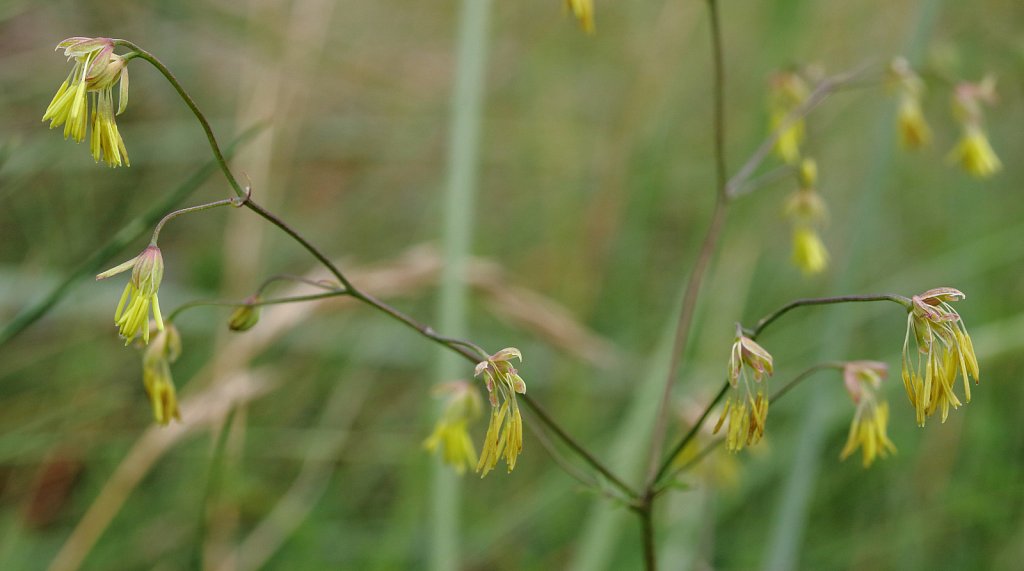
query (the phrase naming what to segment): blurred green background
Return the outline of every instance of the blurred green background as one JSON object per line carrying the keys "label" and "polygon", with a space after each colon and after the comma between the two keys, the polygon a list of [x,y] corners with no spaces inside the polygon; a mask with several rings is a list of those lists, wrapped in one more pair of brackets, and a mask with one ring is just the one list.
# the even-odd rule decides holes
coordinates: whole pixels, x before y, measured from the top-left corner
{"label": "blurred green background", "polygon": [[[833,255],[830,270],[808,280],[789,264],[789,230],[780,210],[793,185],[784,179],[737,202],[710,276],[675,402],[674,436],[720,385],[735,321],[751,322],[794,297],[883,292],[911,295],[936,286],[959,287],[969,298],[957,306],[975,340],[983,376],[970,405],[920,430],[897,379],[884,387],[893,406],[890,433],[900,453],[864,471],[857,460],[837,460],[853,409],[836,376],[820,375],[772,407],[765,444],[730,459],[720,450],[657,513],[659,552],[666,569],[1020,569],[1024,564],[1024,360],[1024,171],[1016,159],[1024,152],[1024,5],[1014,0],[814,2],[722,2],[727,62],[727,142],[730,169],[736,169],[767,132],[766,87],[772,70],[810,64],[832,73],[906,54],[930,83],[925,108],[936,135],[932,147],[908,155],[895,144],[894,98],[879,86],[838,93],[809,119],[808,152],[818,159],[821,191],[833,214],[823,236]],[[136,349],[122,347],[109,320],[124,281],[97,283],[85,276],[47,316],[0,346],[0,570],[58,568],[105,569],[418,569],[430,561],[431,458],[420,447],[432,424],[435,347],[378,314],[340,302],[269,309],[258,328],[242,336],[226,331],[226,309],[192,310],[179,319],[186,351],[174,368],[186,423],[167,429],[153,428]],[[171,89],[140,59],[131,63],[131,103],[118,122],[133,165],[117,171],[94,165],[85,145],[74,145],[38,121],[68,68],[53,45],[73,35],[129,38],[160,57],[190,90],[225,144],[257,125],[233,161],[261,199],[352,271],[355,281],[429,323],[434,322],[440,257],[429,247],[440,239],[459,3],[310,0],[131,2],[0,0],[0,327],[36,301],[133,220],[176,191],[210,159],[200,130]],[[529,391],[586,444],[635,482],[667,356],[662,341],[713,201],[708,30],[702,1],[597,0],[597,36],[582,35],[557,0],[494,3],[487,35],[489,49],[472,251],[468,336],[491,350],[519,346]],[[516,472],[459,480],[462,569],[632,569],[641,566],[635,516],[579,489],[528,432]],[[267,274],[310,272],[314,262],[284,236],[245,211],[222,209],[176,220],[160,236],[167,268],[161,296],[165,312],[193,298],[245,298]],[[775,386],[824,358],[881,359],[897,368],[905,319],[893,305],[795,311],[760,339],[776,358]],[[950,81],[979,79],[995,73],[1001,101],[987,112],[988,132],[1005,170],[986,182],[970,178],[944,159],[959,134],[949,114]],[[181,205],[228,197],[228,185],[214,172]],[[237,406],[218,461],[212,460],[228,405]],[[112,266],[145,247],[140,236],[104,262]]]}

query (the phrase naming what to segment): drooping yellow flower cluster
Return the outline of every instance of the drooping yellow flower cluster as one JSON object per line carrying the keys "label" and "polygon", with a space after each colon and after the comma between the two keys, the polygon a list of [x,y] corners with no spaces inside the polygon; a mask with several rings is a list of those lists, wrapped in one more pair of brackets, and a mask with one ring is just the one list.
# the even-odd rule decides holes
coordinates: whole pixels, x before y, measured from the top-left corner
{"label": "drooping yellow flower cluster", "polygon": [[889,67],[890,80],[899,97],[899,105],[897,113],[897,124],[899,137],[903,147],[907,149],[915,149],[928,145],[931,139],[931,131],[924,117],[921,105],[925,88],[923,81],[913,70],[905,58],[895,58]]}
{"label": "drooping yellow flower cluster", "polygon": [[432,433],[422,444],[430,452],[440,452],[443,461],[454,468],[459,475],[465,474],[466,468],[476,465],[478,461],[476,451],[468,432],[468,424],[481,416],[483,407],[482,400],[474,387],[465,381],[456,381],[438,385],[433,391],[435,396],[445,399],[443,411]]}
{"label": "drooping yellow flower cluster", "polygon": [[113,103],[113,87],[120,83],[117,116],[124,112],[128,101],[128,82],[127,59],[114,53],[114,41],[109,38],[71,37],[58,44],[57,49],[64,49],[64,55],[75,62],[71,71],[56,93],[43,116],[43,121],[50,120],[50,129],[64,125],[64,138],[70,137],[78,143],[85,139],[87,122],[91,119],[90,149],[95,162],[102,161],[112,167],[130,164],[126,149],[116,124]]}
{"label": "drooping yellow flower cluster", "polygon": [[164,330],[164,324],[159,306],[158,291],[163,276],[164,266],[160,249],[155,245],[150,245],[139,255],[98,275],[97,280],[108,278],[128,270],[132,270],[132,275],[124,290],[115,312],[115,323],[119,328],[119,333],[127,345],[141,334],[144,343],[148,344],[150,339],[150,329],[149,314],[151,308],[158,332]]}
{"label": "drooping yellow flower cluster", "polygon": [[884,458],[896,452],[896,448],[887,435],[887,426],[889,414],[888,403],[879,397],[878,392],[881,382],[888,374],[887,364],[873,361],[855,361],[845,364],[843,371],[844,384],[851,398],[856,405],[856,409],[846,442],[840,454],[840,459],[844,460],[851,455],[859,448],[862,453],[862,463],[866,469],[879,457]]}
{"label": "drooping yellow flower cluster", "polygon": [[961,82],[955,89],[953,96],[953,114],[961,125],[962,135],[960,141],[948,156],[949,161],[960,164],[968,173],[980,178],[987,178],[1001,170],[1002,164],[989,143],[982,124],[982,103],[992,104],[996,101],[995,82],[994,78],[988,77],[980,83]]}
{"label": "drooping yellow flower cluster", "polygon": [[827,208],[817,189],[817,166],[812,158],[803,158],[797,170],[800,188],[787,199],[785,213],[793,225],[793,244],[792,261],[804,274],[808,275],[820,273],[827,267],[829,258],[828,252],[818,233],[818,229],[827,219]]}
{"label": "drooping yellow flower cluster", "polygon": [[726,439],[727,450],[738,453],[745,445],[754,445],[763,438],[769,403],[765,378],[773,375],[773,358],[763,347],[739,332],[732,347],[727,372],[730,388],[725,405],[713,432],[718,433],[728,417],[729,423]]}
{"label": "drooping yellow flower cluster", "polygon": [[499,460],[504,459],[510,473],[515,467],[517,458],[522,449],[522,419],[515,394],[526,394],[526,384],[510,361],[514,358],[522,362],[522,355],[518,349],[510,347],[499,351],[476,365],[474,377],[483,375],[488,392],[491,409],[491,415],[481,455],[475,469],[483,477],[498,465]]}
{"label": "drooping yellow flower cluster", "polygon": [[[987,178],[1001,170],[1002,164],[992,148],[983,127],[982,104],[992,104],[996,102],[995,81],[991,76],[978,83],[962,82],[955,86],[952,97],[952,111],[954,119],[960,124],[962,134],[959,141],[946,157],[949,162],[960,165],[966,172],[979,178]],[[931,131],[924,117],[921,104],[925,88],[924,83],[904,58],[896,58],[889,66],[890,82],[898,94],[897,128],[903,148],[912,149],[927,145],[931,139]]]}
{"label": "drooping yellow flower cluster", "polygon": [[158,424],[167,425],[171,419],[181,420],[180,413],[178,407],[175,388],[171,374],[170,365],[177,359],[181,352],[181,340],[177,329],[169,323],[166,328],[157,334],[152,343],[148,345],[144,352],[143,359],[143,380],[145,388],[151,402],[154,418]]}
{"label": "drooping yellow flower cluster", "polygon": [[801,106],[806,100],[809,95],[809,91],[804,80],[795,71],[784,71],[774,75],[771,81],[769,103],[770,126],[773,131],[782,129],[774,146],[774,151],[782,160],[791,165],[797,165],[801,158],[801,147],[803,143],[805,134],[805,120],[801,117],[787,123],[790,114]]}
{"label": "drooping yellow flower cluster", "polygon": [[[912,297],[912,308],[908,315],[907,326],[902,358],[902,378],[908,397],[916,412],[916,420],[919,426],[924,426],[927,417],[941,409],[941,420],[945,423],[950,407],[958,408],[962,403],[955,393],[954,385],[958,376],[962,376],[965,402],[971,401],[970,377],[979,382],[979,368],[972,341],[960,316],[950,303],[964,299],[965,295],[954,288],[936,288]],[[911,348],[911,339],[916,347],[916,351]]]}

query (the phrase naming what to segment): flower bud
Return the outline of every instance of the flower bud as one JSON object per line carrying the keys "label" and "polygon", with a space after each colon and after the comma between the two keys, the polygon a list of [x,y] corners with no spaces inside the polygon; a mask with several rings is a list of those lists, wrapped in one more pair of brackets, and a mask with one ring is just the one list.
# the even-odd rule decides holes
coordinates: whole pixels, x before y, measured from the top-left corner
{"label": "flower bud", "polygon": [[253,295],[247,299],[245,304],[237,307],[232,313],[228,321],[228,326],[230,330],[238,332],[248,331],[258,323],[261,313],[262,306],[256,305],[260,300],[259,296]]}

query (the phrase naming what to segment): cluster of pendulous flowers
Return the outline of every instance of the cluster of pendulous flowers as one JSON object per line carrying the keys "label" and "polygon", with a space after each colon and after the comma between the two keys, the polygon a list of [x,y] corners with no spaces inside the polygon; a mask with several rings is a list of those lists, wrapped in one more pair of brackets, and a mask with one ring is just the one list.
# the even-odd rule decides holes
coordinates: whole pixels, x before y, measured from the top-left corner
{"label": "cluster of pendulous flowers", "polygon": [[983,129],[981,103],[992,104],[996,99],[994,78],[989,77],[979,83],[964,82],[956,86],[953,96],[953,115],[961,125],[962,135],[959,144],[949,153],[949,160],[958,163],[969,173],[980,178],[988,177],[1001,170],[1002,165],[992,148]]}
{"label": "cluster of pendulous flowers", "polygon": [[115,167],[129,164],[128,154],[116,124],[113,103],[113,87],[119,83],[117,116],[125,110],[128,100],[128,82],[127,59],[114,53],[114,41],[109,38],[96,38],[74,37],[63,40],[56,49],[63,49],[66,57],[74,62],[71,72],[55,94],[43,117],[43,121],[49,120],[51,129],[64,125],[64,137],[80,142],[86,137],[87,123],[91,121],[90,150],[95,161],[104,161],[108,166]]}
{"label": "cluster of pendulous flowers", "polygon": [[[970,174],[980,178],[986,178],[998,172],[1002,166],[990,144],[983,128],[982,104],[993,104],[996,100],[994,78],[989,77],[979,83],[963,82],[954,87],[952,99],[953,118],[960,124],[962,134],[959,142],[949,153],[948,160],[959,165]],[[900,98],[897,119],[898,132],[903,146],[910,149],[927,145],[931,138],[931,131],[924,117],[921,104],[925,88],[923,82],[904,58],[897,58],[889,66],[890,79]]]}
{"label": "cluster of pendulous flowers", "polygon": [[924,83],[921,79],[912,69],[905,58],[895,58],[889,68],[890,80],[899,97],[899,105],[897,113],[897,123],[900,140],[905,149],[914,149],[927,145],[931,139],[931,131],[924,117],[921,104],[925,89]]}
{"label": "cluster of pendulous flowers", "polygon": [[164,266],[160,250],[155,244],[151,244],[139,255],[98,275],[97,280],[108,278],[131,269],[131,277],[124,290],[115,312],[114,320],[126,345],[141,335],[144,343],[148,344],[150,339],[150,323],[149,314],[151,309],[158,332],[164,330],[164,324],[159,306],[158,291],[163,276]]}
{"label": "cluster of pendulous flowers", "polygon": [[444,408],[432,434],[422,443],[428,451],[435,452],[439,451],[444,462],[453,467],[461,476],[468,467],[475,466],[479,460],[468,432],[468,424],[481,416],[483,405],[479,393],[470,383],[463,381],[455,381],[438,385],[434,390],[435,396],[444,398]]}
{"label": "cluster of pendulous flowers", "polygon": [[731,350],[727,373],[730,386],[730,390],[720,417],[714,429],[714,434],[719,431],[728,418],[729,423],[725,444],[730,452],[738,452],[746,445],[753,445],[759,442],[764,435],[769,403],[765,378],[773,374],[773,358],[767,351],[753,340],[739,332]]}
{"label": "cluster of pendulous flowers", "polygon": [[483,376],[488,393],[491,407],[491,415],[482,451],[476,467],[482,477],[495,468],[500,460],[504,459],[510,473],[515,467],[517,458],[522,449],[522,420],[516,395],[526,393],[526,385],[511,362],[513,358],[522,361],[521,351],[511,347],[499,351],[476,365],[474,376]]}
{"label": "cluster of pendulous flowers", "polygon": [[954,288],[936,288],[912,297],[912,306],[907,319],[907,327],[902,356],[902,378],[909,400],[915,409],[917,425],[924,426],[926,419],[940,409],[941,419],[945,423],[950,407],[957,408],[962,404],[955,392],[955,381],[962,376],[965,402],[971,401],[970,377],[977,383],[979,379],[979,368],[972,341],[960,316],[950,303],[964,299],[965,295]]}
{"label": "cluster of pendulous flowers", "polygon": [[853,361],[845,364],[843,368],[843,381],[849,395],[857,407],[850,428],[847,440],[840,454],[840,458],[845,460],[859,448],[862,452],[862,461],[865,468],[870,466],[877,457],[884,458],[896,452],[896,448],[887,435],[887,426],[889,414],[889,404],[878,395],[882,380],[887,376],[888,368],[885,363],[873,361]]}
{"label": "cluster of pendulous flowers", "polygon": [[792,259],[794,264],[807,275],[819,273],[827,267],[829,257],[828,252],[818,233],[818,227],[824,223],[827,218],[827,208],[817,189],[817,166],[812,158],[803,158],[797,170],[800,188],[788,198],[784,212],[793,225],[793,248]]}
{"label": "cluster of pendulous flowers", "polygon": [[809,95],[807,86],[803,79],[795,71],[784,71],[776,74],[771,78],[769,105],[770,122],[772,131],[782,129],[775,144],[774,149],[776,153],[782,160],[791,165],[797,165],[801,158],[801,147],[803,143],[805,134],[805,122],[802,116],[786,124],[790,114],[803,105]]}

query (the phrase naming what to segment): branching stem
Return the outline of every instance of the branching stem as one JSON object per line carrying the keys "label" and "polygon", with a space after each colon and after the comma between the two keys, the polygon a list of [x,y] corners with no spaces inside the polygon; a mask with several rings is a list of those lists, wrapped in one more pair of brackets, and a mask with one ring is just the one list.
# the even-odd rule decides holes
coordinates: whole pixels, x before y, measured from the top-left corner
{"label": "branching stem", "polygon": [[[299,232],[276,215],[250,199],[250,191],[240,185],[226,161],[208,120],[195,102],[170,70],[154,55],[127,40],[119,39],[114,43],[133,51],[123,56],[128,59],[139,57],[154,66],[172,86],[193,113],[203,129],[216,160],[239,200],[235,203],[246,207],[283,231],[304,248],[340,282],[344,289],[340,293],[356,299],[395,319],[430,340],[460,355],[470,362],[475,363],[487,358],[488,353],[476,344],[469,341],[443,336],[430,327],[371,295],[355,287],[343,273],[330,259]],[[539,420],[585,461],[617,487],[633,499],[637,494],[580,443],[572,437],[529,395],[521,395],[523,399]],[[329,292],[320,296],[331,296],[334,292]]]}
{"label": "branching stem", "polygon": [[788,303],[759,320],[753,328],[743,330],[743,334],[752,339],[756,339],[763,331],[767,327],[783,315],[796,308],[805,306],[826,305],[845,303],[888,301],[898,303],[908,310],[912,309],[912,304],[909,298],[895,294],[878,294],[874,295],[855,295],[799,299]]}

